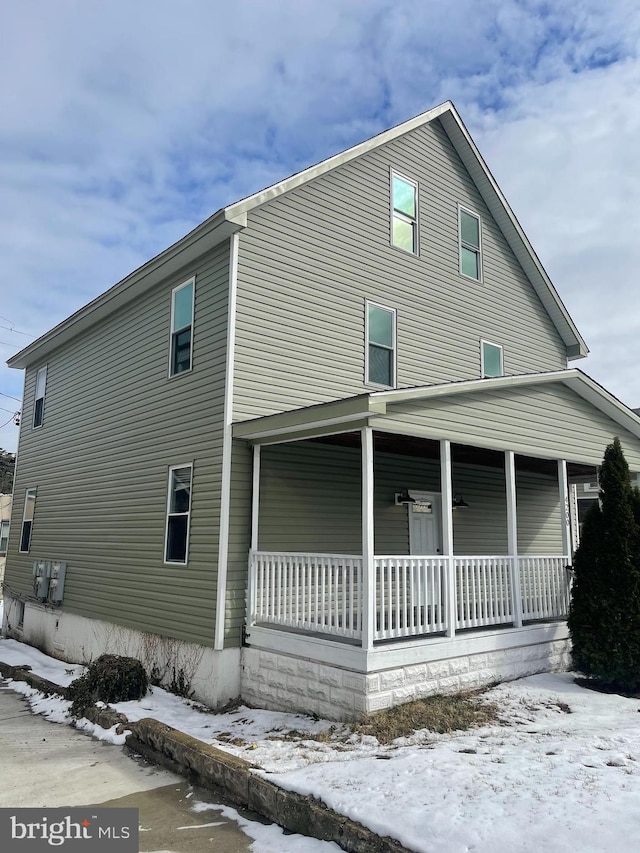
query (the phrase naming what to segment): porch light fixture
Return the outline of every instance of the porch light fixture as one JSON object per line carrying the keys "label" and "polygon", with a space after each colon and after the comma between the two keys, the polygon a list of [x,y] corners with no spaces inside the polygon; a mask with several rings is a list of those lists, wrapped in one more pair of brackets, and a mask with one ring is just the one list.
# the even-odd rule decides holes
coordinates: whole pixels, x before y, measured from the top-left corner
{"label": "porch light fixture", "polygon": [[453,509],[468,508],[469,504],[463,499],[462,495],[458,494],[453,495],[452,507]]}
{"label": "porch light fixture", "polygon": [[395,505],[404,505],[413,504],[416,502],[414,498],[410,496],[407,488],[404,488],[403,490],[395,494]]}

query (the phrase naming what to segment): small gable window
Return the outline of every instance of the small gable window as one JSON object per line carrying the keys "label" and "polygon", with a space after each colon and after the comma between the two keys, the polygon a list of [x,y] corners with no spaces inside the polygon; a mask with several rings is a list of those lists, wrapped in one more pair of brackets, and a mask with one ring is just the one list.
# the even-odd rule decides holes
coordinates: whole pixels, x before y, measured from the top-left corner
{"label": "small gable window", "polygon": [[459,232],[460,254],[460,270],[462,274],[479,281],[482,279],[481,238],[481,221],[478,216],[463,208],[459,208]]}
{"label": "small gable window", "polygon": [[416,183],[393,172],[391,172],[391,205],[392,209],[391,238],[392,245],[413,254],[418,254],[418,232],[417,221],[418,199],[418,188]]}
{"label": "small gable window", "polygon": [[365,377],[365,383],[389,387],[395,387],[396,357],[396,311],[373,303],[367,302],[366,307],[366,335],[367,339]]}
{"label": "small gable window", "polygon": [[192,362],[194,300],[195,280],[193,278],[172,290],[171,317],[171,341],[170,364],[170,376],[191,370]]}
{"label": "small gable window", "polygon": [[504,373],[503,364],[503,347],[483,340],[481,342],[481,374],[483,378],[501,377]]}
{"label": "small gable window", "polygon": [[45,366],[38,369],[36,376],[35,391],[33,428],[41,427],[43,423],[45,393],[46,389],[47,367]]}

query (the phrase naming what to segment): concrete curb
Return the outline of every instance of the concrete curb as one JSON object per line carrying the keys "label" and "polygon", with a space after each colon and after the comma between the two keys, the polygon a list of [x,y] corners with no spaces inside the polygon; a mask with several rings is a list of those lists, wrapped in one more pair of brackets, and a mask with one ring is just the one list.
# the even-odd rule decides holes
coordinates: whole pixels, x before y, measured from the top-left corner
{"label": "concrete curb", "polygon": [[[317,838],[324,841],[333,841],[348,853],[411,853],[408,849],[393,839],[379,836],[360,824],[328,808],[319,800],[282,789],[256,773],[257,767],[226,752],[151,718],[146,718],[131,724],[126,717],[110,708],[95,708],[86,710],[86,718],[106,729],[118,724],[131,731],[126,740],[128,747],[146,758],[196,782],[203,787],[220,791],[233,802],[258,814],[291,832]],[[0,676],[25,682],[46,695],[55,694],[67,699],[67,692],[65,688],[31,672],[28,667],[14,667],[0,662]]]}
{"label": "concrete curb", "polygon": [[257,768],[249,763],[192,737],[152,718],[145,718],[129,726],[133,732],[127,737],[127,746],[151,760],[190,778],[202,786],[221,790],[235,803],[259,814],[289,831],[336,843],[348,853],[410,853],[399,842],[387,837],[380,837],[360,824],[335,812],[316,799],[282,789],[257,774]]}

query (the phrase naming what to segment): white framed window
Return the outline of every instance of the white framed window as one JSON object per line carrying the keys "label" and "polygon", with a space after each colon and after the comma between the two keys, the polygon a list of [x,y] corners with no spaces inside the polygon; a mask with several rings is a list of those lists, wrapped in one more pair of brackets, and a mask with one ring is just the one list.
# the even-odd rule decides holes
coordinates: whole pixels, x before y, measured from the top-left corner
{"label": "white framed window", "polygon": [[188,563],[188,552],[191,502],[192,464],[181,464],[169,468],[165,546],[165,562],[184,564]]}
{"label": "white framed window", "polygon": [[26,490],[24,508],[19,551],[26,554],[30,548],[30,542],[31,538],[33,521],[35,512],[36,496],[36,488]]}
{"label": "white framed window", "polygon": [[504,375],[503,351],[503,347],[485,340],[481,340],[481,374],[482,378],[487,378],[498,377]]}
{"label": "white framed window", "polygon": [[406,178],[392,170],[391,175],[391,245],[413,254],[418,255],[418,183]]}
{"label": "white framed window", "polygon": [[482,249],[481,245],[482,233],[481,220],[479,216],[471,211],[459,206],[459,261],[461,274],[478,281],[482,281]]}
{"label": "white framed window", "polygon": [[0,556],[4,556],[7,552],[9,529],[10,520],[2,520],[0,523]]}
{"label": "white framed window", "polygon": [[171,300],[170,368],[168,375],[172,376],[191,370],[192,364],[195,280],[195,279],[195,277],[172,289]]}
{"label": "white framed window", "polygon": [[46,390],[47,367],[46,365],[38,369],[36,376],[35,390],[34,395],[34,407],[33,428],[41,427],[43,423],[45,394]]}
{"label": "white framed window", "polygon": [[375,385],[387,388],[395,388],[396,380],[396,311],[387,307],[367,301],[365,307],[366,314],[365,325],[366,344],[365,369],[365,384]]}

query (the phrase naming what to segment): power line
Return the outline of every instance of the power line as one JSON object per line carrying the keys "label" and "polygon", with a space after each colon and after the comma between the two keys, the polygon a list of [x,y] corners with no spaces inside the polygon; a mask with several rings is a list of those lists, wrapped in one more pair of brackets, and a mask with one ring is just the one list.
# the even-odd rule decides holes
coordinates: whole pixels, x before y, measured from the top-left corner
{"label": "power line", "polygon": [[18,334],[30,337],[34,337],[33,336],[32,334],[23,332],[18,330],[13,327],[5,326],[0,324],[0,328],[6,330],[10,331],[12,333]]}
{"label": "power line", "polygon": [[4,428],[7,425],[13,421],[14,421],[15,415],[15,414],[4,423],[0,425],[0,429]]}
{"label": "power line", "polygon": [[15,396],[11,395],[5,393],[0,391],[0,395],[3,396],[10,398],[22,403],[22,399],[20,398],[16,398]]}
{"label": "power line", "polygon": [[9,323],[9,327],[1,326],[0,327],[16,333],[28,336],[33,337],[33,335],[26,333],[20,331],[15,328],[15,324],[11,319],[7,318],[0,314],[0,320],[4,320],[5,322]]}
{"label": "power line", "polygon": [[16,413],[11,411],[13,410],[9,410],[3,407],[0,407],[0,410],[7,412],[12,412],[10,413],[14,414]]}

